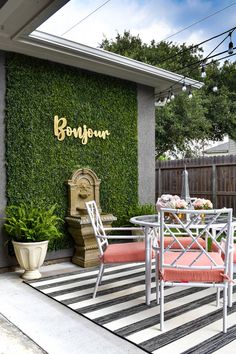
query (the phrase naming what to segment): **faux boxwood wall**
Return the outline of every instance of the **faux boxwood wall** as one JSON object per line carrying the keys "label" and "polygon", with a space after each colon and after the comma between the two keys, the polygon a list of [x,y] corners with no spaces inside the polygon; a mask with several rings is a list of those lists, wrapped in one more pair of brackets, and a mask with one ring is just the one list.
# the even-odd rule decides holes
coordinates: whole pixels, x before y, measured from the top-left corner
{"label": "faux boxwood wall", "polygon": [[[103,211],[111,212],[118,217],[122,216],[129,206],[137,203],[138,198],[137,143],[137,90],[135,84],[106,76],[17,54],[10,53],[6,56],[7,76],[6,113],[6,123],[7,145],[6,150],[7,172],[7,194],[8,204],[32,200],[36,202],[41,199],[50,204],[58,203],[60,215],[64,218],[67,213],[67,188],[65,181],[69,179],[73,171],[79,167],[91,167],[100,178],[101,204]],[[69,126],[74,128],[84,124],[93,129],[104,130],[108,129],[110,134],[105,140],[97,138],[89,139],[88,145],[82,145],[80,140],[73,137],[67,137],[60,143],[54,135],[53,128],[54,115],[67,118]],[[66,237],[56,248],[63,248],[69,243]]]}

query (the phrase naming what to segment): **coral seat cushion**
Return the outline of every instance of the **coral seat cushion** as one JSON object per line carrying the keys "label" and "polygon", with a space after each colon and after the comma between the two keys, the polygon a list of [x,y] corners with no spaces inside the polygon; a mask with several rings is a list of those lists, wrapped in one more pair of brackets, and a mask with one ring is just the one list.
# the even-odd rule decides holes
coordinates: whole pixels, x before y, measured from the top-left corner
{"label": "coral seat cushion", "polygon": [[236,263],[236,243],[234,243],[234,248],[233,259],[233,263]]}
{"label": "coral seat cushion", "polygon": [[[210,252],[210,256],[215,261],[217,265],[222,266],[222,269],[205,269],[195,270],[197,269],[164,268],[162,271],[162,276],[165,281],[188,282],[222,282],[223,278],[222,274],[224,271],[223,267],[224,263],[219,253]],[[189,266],[200,252],[187,252],[177,260],[176,265]],[[205,254],[201,254],[197,260],[194,264],[194,266],[212,266],[212,263]],[[180,252],[169,252],[164,255],[164,260],[165,264],[171,264],[177,258]]]}
{"label": "coral seat cushion", "polygon": [[112,244],[108,245],[108,246],[102,258],[103,263],[111,263],[140,262],[145,261],[145,243],[143,242],[129,242],[131,243]]}
{"label": "coral seat cushion", "polygon": [[[169,236],[165,236],[164,239],[164,248],[166,248],[171,244],[172,244],[170,248],[171,249],[180,249],[180,245],[175,241],[173,237]],[[194,240],[190,237],[186,236],[187,237],[181,236],[180,237],[176,237],[181,244],[182,244],[184,248],[188,247],[193,241]],[[198,242],[204,249],[205,247],[205,240],[199,237],[199,238],[197,239],[198,243],[194,242],[190,249],[200,249]]]}

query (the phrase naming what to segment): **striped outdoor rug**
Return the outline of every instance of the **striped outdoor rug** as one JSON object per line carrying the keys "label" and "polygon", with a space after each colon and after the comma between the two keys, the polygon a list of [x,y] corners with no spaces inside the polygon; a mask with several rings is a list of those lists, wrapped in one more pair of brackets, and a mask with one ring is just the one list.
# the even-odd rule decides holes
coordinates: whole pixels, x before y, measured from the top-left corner
{"label": "striped outdoor rug", "polygon": [[222,334],[222,309],[217,309],[215,305],[215,290],[204,288],[168,287],[165,291],[165,332],[159,332],[159,307],[155,302],[155,284],[153,278],[152,291],[152,301],[150,307],[145,304],[144,287],[144,264],[133,264],[108,267],[105,270],[102,284],[99,288],[96,299],[91,298],[97,274],[97,268],[84,269],[72,273],[62,274],[28,282],[32,287],[83,315],[99,325],[109,330],[115,334],[133,343],[149,353],[186,353],[225,353],[235,353],[236,349],[236,297],[234,293],[234,303],[232,308],[228,309],[228,334]]}

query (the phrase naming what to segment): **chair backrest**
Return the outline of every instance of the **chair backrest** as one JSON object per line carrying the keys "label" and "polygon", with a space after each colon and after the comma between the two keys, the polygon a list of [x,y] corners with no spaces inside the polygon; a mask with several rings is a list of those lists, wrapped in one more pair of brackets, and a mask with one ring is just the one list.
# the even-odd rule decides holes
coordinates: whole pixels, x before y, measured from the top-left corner
{"label": "chair backrest", "polygon": [[[198,210],[187,210],[165,209],[161,209],[160,216],[160,271],[162,272],[163,268],[196,269],[202,270],[217,269],[224,269],[224,274],[227,275],[229,270],[229,254],[232,243],[232,209]],[[176,234],[176,230],[181,230],[181,232],[191,238],[191,241],[184,245],[178,239],[178,235]],[[220,252],[225,254],[224,261],[224,266],[217,264],[213,253]],[[164,256],[171,251],[173,256],[173,244],[178,244],[178,252],[176,252],[176,257],[169,257],[171,260],[171,264],[165,263],[168,257]],[[164,244],[164,237],[167,235],[173,239],[170,247],[170,242],[166,247]],[[224,247],[221,242],[222,237],[226,238]],[[203,265],[199,260],[204,258],[207,262]],[[191,258],[186,257],[186,252],[191,252]],[[199,242],[201,238],[205,238],[206,243]],[[193,245],[198,244],[197,250],[193,250]],[[209,246],[209,251],[211,250],[215,252],[208,252],[207,250]],[[190,263],[186,262],[188,258]]]}
{"label": "chair backrest", "polygon": [[100,254],[100,256],[102,256],[106,248],[107,248],[108,242],[101,218],[100,214],[95,201],[85,202],[87,209],[96,239],[98,246]]}

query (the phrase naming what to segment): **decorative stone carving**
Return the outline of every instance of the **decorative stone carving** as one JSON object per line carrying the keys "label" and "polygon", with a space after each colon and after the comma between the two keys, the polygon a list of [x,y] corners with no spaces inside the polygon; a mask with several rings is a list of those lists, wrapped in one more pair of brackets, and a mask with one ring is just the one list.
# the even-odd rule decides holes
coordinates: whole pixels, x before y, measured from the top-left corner
{"label": "decorative stone carving", "polygon": [[72,175],[70,180],[68,180],[69,192],[69,215],[74,216],[80,216],[86,214],[87,216],[87,212],[86,208],[85,203],[92,200],[95,200],[101,213],[100,202],[99,187],[101,182],[96,175],[92,170],[87,168],[82,168],[84,169],[79,169],[75,171]]}
{"label": "decorative stone carving", "polygon": [[85,203],[92,200],[95,200],[101,214],[101,218],[105,227],[111,227],[111,222],[117,219],[111,214],[103,214],[100,205],[100,192],[99,194],[100,180],[97,176],[91,169],[83,168],[75,171],[67,182],[68,186],[68,193],[69,201],[68,216],[66,220],[68,224],[68,230],[74,239],[75,245],[75,252],[71,262],[83,267],[88,267],[96,265],[99,263],[98,254],[98,249],[97,244],[89,217],[87,211]]}

